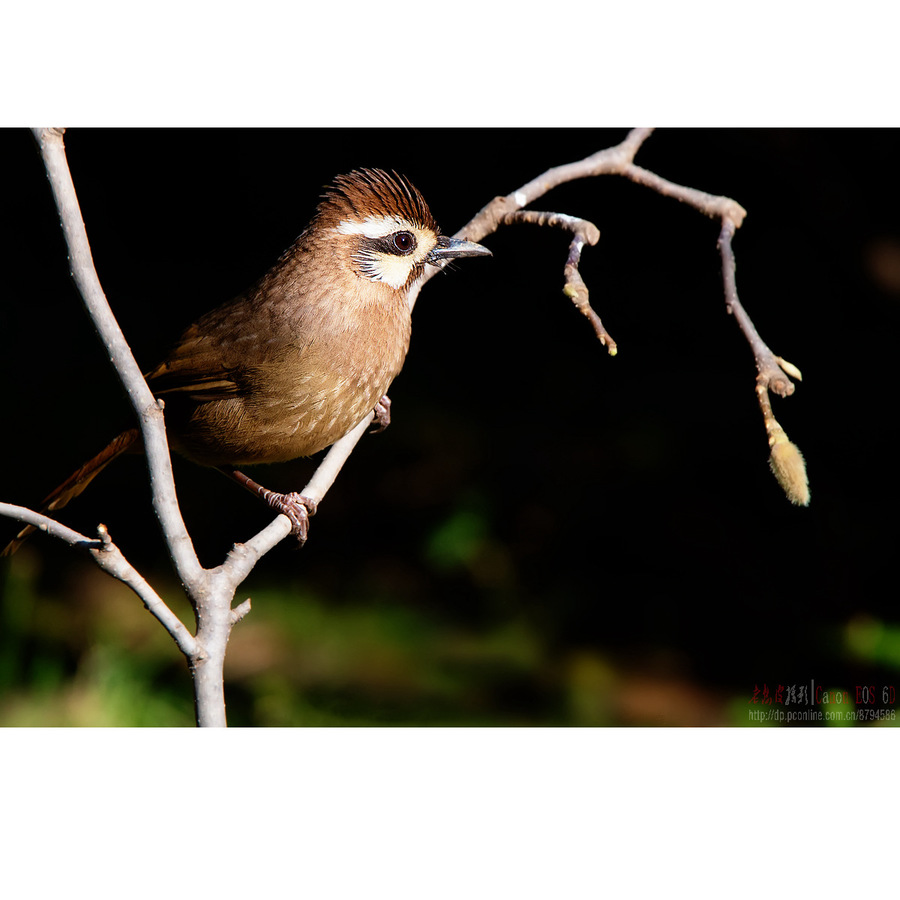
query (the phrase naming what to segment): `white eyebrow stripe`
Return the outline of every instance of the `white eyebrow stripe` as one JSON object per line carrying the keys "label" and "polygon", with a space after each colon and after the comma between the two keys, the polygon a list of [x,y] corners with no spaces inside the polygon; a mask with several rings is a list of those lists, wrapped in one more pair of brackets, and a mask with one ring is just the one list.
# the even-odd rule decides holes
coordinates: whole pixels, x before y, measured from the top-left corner
{"label": "white eyebrow stripe", "polygon": [[343,219],[334,230],[338,233],[348,235],[360,235],[372,239],[382,238],[394,233],[399,230],[412,230],[411,224],[402,218],[390,216],[368,216],[363,222],[353,222]]}

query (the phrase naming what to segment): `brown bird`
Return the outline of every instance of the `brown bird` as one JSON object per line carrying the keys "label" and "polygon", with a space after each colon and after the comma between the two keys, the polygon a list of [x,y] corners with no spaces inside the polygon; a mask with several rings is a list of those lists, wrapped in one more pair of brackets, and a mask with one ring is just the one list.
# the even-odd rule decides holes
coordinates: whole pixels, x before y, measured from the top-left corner
{"label": "brown bird", "polygon": [[[184,332],[165,360],[145,375],[153,394],[165,400],[165,419],[171,448],[198,463],[215,467],[262,497],[273,508],[289,517],[302,543],[315,505],[297,493],[281,494],[266,490],[234,467],[286,461],[316,453],[338,440],[374,409],[378,429],[390,422],[387,389],[403,365],[412,329],[408,293],[428,265],[440,266],[447,259],[491,254],[483,245],[442,236],[423,197],[405,177],[380,170],[361,169],[337,177],[326,191],[310,223],[269,272],[247,292],[201,317]],[[45,499],[42,512],[56,511],[82,492],[101,470],[124,451],[142,449],[139,429],[125,431]],[[35,528],[28,526],[5,548],[2,555],[10,555]]]}

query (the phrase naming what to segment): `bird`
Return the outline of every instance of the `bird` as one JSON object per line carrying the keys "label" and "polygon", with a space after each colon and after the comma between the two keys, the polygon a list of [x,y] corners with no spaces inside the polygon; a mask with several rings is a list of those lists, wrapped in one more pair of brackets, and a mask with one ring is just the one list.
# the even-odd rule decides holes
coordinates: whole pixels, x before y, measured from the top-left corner
{"label": "bird", "polygon": [[[192,461],[217,469],[264,499],[270,507],[287,516],[300,543],[305,542],[315,503],[296,492],[284,494],[268,490],[239,470],[244,466],[287,461],[313,455],[334,443],[375,410],[374,430],[381,430],[391,421],[388,388],[403,366],[411,334],[410,291],[429,266],[442,267],[447,259],[492,255],[483,245],[442,234],[423,196],[405,176],[379,169],[360,168],[334,178],[325,190],[309,224],[266,274],[244,293],[200,317],[183,332],[166,357],[144,376],[155,397],[162,400],[170,448]],[[127,428],[44,499],[42,513],[62,508],[123,452],[143,452],[139,429]],[[0,555],[10,556],[36,528],[27,525]]]}

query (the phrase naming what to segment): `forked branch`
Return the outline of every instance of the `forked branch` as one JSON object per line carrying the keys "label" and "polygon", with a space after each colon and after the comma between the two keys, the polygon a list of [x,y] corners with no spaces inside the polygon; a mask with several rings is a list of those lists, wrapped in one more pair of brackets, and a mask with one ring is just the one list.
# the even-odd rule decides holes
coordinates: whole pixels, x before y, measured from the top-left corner
{"label": "forked branch", "polygon": [[188,657],[203,657],[202,649],[181,621],[143,577],[128,561],[111,539],[105,526],[101,524],[97,529],[97,537],[92,539],[46,516],[26,508],[0,502],[0,515],[31,525],[37,529],[72,546],[86,549],[101,569],[133,590],[148,609],[170,634],[181,651]]}
{"label": "forked branch", "polygon": [[[770,465],[790,501],[799,505],[809,504],[809,492],[804,462],[799,450],[787,438],[772,414],[768,394],[770,390],[786,398],[795,390],[789,376],[800,379],[799,369],[775,355],[762,340],[737,297],[734,276],[735,266],[731,240],[746,217],[746,210],[733,199],[708,193],[670,181],[635,164],[634,157],[653,130],[646,127],[632,130],[621,144],[598,152],[578,161],[551,169],[506,196],[496,197],[454,236],[479,241],[502,225],[517,221],[533,221],[543,224],[560,225],[566,217],[551,213],[536,213],[534,218],[524,217],[523,208],[563,182],[603,175],[618,175],[692,207],[703,214],[722,222],[718,246],[721,253],[727,310],[734,315],[754,354],[758,370],[757,391],[771,450]],[[577,270],[581,247],[573,240],[566,268],[565,292],[591,321],[599,338],[614,356],[617,348],[587,300],[587,290]],[[421,283],[425,283],[435,272],[428,272]]]}
{"label": "forked branch", "polygon": [[33,132],[39,145],[69,251],[70,271],[89,315],[137,414],[149,471],[154,510],[160,522],[171,558],[193,606],[198,626],[194,637],[127,561],[102,527],[96,543],[37,513],[24,517],[19,509],[13,517],[75,543],[85,546],[102,569],[132,588],[173,637],[190,664],[194,680],[197,720],[200,725],[225,725],[223,678],[224,654],[231,628],[247,610],[246,605],[231,610],[235,590],[257,559],[290,531],[290,522],[281,516],[251,542],[249,549],[238,545],[220,567],[209,571],[202,569],[178,507],[161,405],[154,399],[110,308],[97,275],[77,197],[67,163],[62,129],[37,129]]}

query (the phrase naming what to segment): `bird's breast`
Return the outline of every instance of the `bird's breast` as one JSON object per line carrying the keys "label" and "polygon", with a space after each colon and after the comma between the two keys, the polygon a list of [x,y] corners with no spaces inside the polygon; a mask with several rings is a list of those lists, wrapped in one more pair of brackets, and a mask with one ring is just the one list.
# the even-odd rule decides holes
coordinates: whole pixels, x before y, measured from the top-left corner
{"label": "bird's breast", "polygon": [[405,302],[396,309],[370,310],[368,316],[361,315],[352,325],[328,337],[321,335],[309,345],[298,349],[300,363],[293,368],[296,374],[285,398],[291,409],[287,419],[291,424],[284,443],[291,457],[312,454],[336,441],[362,420],[382,398],[401,369],[408,349],[411,329],[408,307]]}
{"label": "bird's breast", "polygon": [[206,465],[235,465],[286,461],[318,452],[338,440],[371,412],[401,369],[407,352],[412,325],[406,296],[394,291],[370,292],[368,297],[343,296],[341,301],[319,309],[314,317],[309,309],[290,327],[273,328],[266,336],[266,353],[247,353],[245,362],[238,359],[241,387],[233,396],[198,403],[178,438],[181,451]]}

